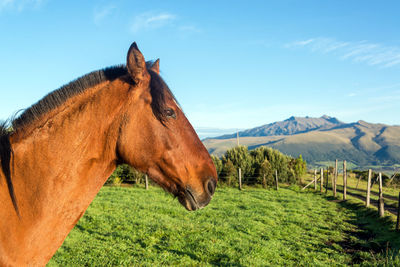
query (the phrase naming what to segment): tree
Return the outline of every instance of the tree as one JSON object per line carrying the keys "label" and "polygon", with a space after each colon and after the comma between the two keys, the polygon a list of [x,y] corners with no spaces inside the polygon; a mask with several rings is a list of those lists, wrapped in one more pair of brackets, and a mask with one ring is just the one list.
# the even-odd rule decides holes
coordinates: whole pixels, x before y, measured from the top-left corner
{"label": "tree", "polygon": [[239,146],[234,148],[227,150],[224,157],[226,161],[227,160],[229,159],[236,168],[241,168],[243,176],[243,177],[247,176],[251,176],[253,172],[252,169],[252,159],[249,153],[248,152],[248,148],[245,146]]}
{"label": "tree", "polygon": [[260,176],[260,167],[262,163],[266,160],[269,162],[272,173],[278,170],[279,177],[281,182],[286,182],[291,183],[295,181],[293,173],[294,173],[290,168],[290,161],[292,158],[288,156],[283,154],[279,151],[265,146],[261,146],[250,152],[252,158],[254,163],[254,176]]}
{"label": "tree", "polygon": [[301,153],[298,158],[292,160],[293,163],[292,168],[294,172],[295,178],[297,178],[299,182],[299,184],[302,184],[302,176],[306,173],[307,169],[306,163],[303,159]]}
{"label": "tree", "polygon": [[224,159],[223,157],[223,162],[225,162],[223,165],[223,171],[222,171],[225,175],[225,181],[227,182],[228,186],[235,185],[236,185],[235,181],[237,180],[237,174],[236,176],[237,170],[234,165],[230,159]]}
{"label": "tree", "polygon": [[[259,173],[260,175],[258,180],[262,179],[263,186],[269,185],[273,185],[274,183],[273,171],[270,162],[269,163],[268,159],[264,159],[259,168]],[[265,178],[265,185],[264,182],[264,176]]]}
{"label": "tree", "polygon": [[138,184],[142,183],[145,174],[137,170],[132,168],[128,165],[127,164],[123,164],[118,166],[117,166],[116,170],[111,175],[107,181],[106,184],[130,183]]}
{"label": "tree", "polygon": [[211,155],[212,160],[215,166],[217,173],[217,174],[219,177],[221,173],[223,168],[223,164],[221,159],[213,155]]}

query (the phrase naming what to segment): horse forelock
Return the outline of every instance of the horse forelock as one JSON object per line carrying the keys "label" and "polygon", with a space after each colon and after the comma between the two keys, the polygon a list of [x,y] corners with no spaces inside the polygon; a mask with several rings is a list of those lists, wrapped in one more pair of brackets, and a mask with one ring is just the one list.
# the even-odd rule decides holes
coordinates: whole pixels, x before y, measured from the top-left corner
{"label": "horse forelock", "polygon": [[153,113],[160,122],[164,123],[166,119],[165,114],[167,98],[171,98],[177,105],[180,109],[178,102],[166,83],[161,77],[160,75],[149,69],[149,71],[151,78],[150,87],[150,91],[152,98],[152,103],[151,105]]}

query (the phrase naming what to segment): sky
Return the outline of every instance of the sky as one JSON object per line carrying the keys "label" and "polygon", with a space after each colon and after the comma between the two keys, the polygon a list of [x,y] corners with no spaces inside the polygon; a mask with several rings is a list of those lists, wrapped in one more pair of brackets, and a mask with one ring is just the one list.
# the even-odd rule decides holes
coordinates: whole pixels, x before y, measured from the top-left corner
{"label": "sky", "polygon": [[345,122],[362,121],[400,125],[400,1],[351,1],[343,0],[331,1],[309,0],[299,1],[273,0],[247,1],[232,0],[194,1],[190,0],[172,1],[135,1],[129,0],[111,1],[0,0],[0,120],[5,120],[20,110],[29,107],[50,92],[89,72],[109,66],[125,63],[127,50],[132,42],[136,41],[146,60],[160,59],[161,74],[177,98],[191,123],[199,132],[212,134],[250,128],[296,116],[319,117],[326,114]]}

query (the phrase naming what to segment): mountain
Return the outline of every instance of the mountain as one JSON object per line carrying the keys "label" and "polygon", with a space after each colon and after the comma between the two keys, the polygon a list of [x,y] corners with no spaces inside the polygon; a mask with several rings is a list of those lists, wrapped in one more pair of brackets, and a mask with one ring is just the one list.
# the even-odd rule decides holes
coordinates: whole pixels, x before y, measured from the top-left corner
{"label": "mountain", "polygon": [[[320,118],[300,117],[292,117],[286,120],[269,124],[239,132],[240,139],[240,144],[248,146],[250,150],[260,146],[269,146],[277,149],[286,154],[297,156],[300,154],[311,164],[338,159],[344,159],[358,166],[381,165],[387,165],[400,164],[400,126],[393,126],[382,124],[374,124],[361,121],[350,123],[344,123],[335,118],[324,115]],[[203,142],[210,153],[220,156],[224,154],[227,149],[233,147],[237,144],[236,133],[228,135],[224,135],[219,137],[204,139]]]}
{"label": "mountain", "polygon": [[[321,129],[329,129],[344,124],[335,118],[325,115],[319,118],[315,118],[305,117],[305,118],[293,116],[286,120],[279,122],[272,123],[239,132],[239,136],[244,137],[272,136],[277,135],[290,135]],[[236,138],[236,133],[233,134],[223,135],[219,137],[214,137],[217,139],[223,139]]]}

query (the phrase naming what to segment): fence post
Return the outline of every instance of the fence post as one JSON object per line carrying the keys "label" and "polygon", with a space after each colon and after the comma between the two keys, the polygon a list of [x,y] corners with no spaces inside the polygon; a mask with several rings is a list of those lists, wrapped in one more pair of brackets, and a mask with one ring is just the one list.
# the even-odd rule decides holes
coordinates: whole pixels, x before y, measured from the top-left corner
{"label": "fence post", "polygon": [[343,200],[346,200],[347,198],[347,173],[346,160],[344,160],[343,163]]}
{"label": "fence post", "polygon": [[323,190],[323,178],[324,180],[323,173],[323,168],[321,168],[320,171],[320,177],[321,175],[320,184],[320,191],[322,194]]}
{"label": "fence post", "polygon": [[238,172],[239,184],[239,190],[242,190],[242,185],[241,172],[241,168],[238,168]]}
{"label": "fence post", "polygon": [[313,179],[312,181],[307,184],[307,185],[302,188],[302,190],[306,189],[308,186],[315,182]]}
{"label": "fence post", "polygon": [[379,173],[379,209],[378,207],[379,211],[379,216],[382,217],[384,216],[384,202],[383,197],[382,180],[382,173]]}
{"label": "fence post", "polygon": [[400,191],[399,194],[398,205],[397,216],[396,231],[399,231],[400,229]]}
{"label": "fence post", "polygon": [[314,169],[314,189],[316,192],[317,188],[317,171],[318,170]]}
{"label": "fence post", "polygon": [[278,172],[276,169],[275,171],[276,185],[276,190],[278,190]]}
{"label": "fence post", "polygon": [[148,175],[145,175],[145,189],[148,190]]}
{"label": "fence post", "polygon": [[328,192],[329,180],[329,168],[328,166],[327,171],[326,181],[325,194],[329,193]]}
{"label": "fence post", "polygon": [[366,207],[369,207],[370,203],[370,198],[371,182],[372,171],[370,168],[368,171],[368,177],[367,188],[366,203]]}
{"label": "fence post", "polygon": [[331,174],[331,187],[332,193],[334,190],[334,183],[335,177],[334,172],[336,170],[333,170],[333,172]]}
{"label": "fence post", "polygon": [[267,175],[263,174],[263,187],[266,188],[266,176]]}
{"label": "fence post", "polygon": [[337,195],[337,187],[338,171],[338,161],[336,158],[335,163],[335,172],[334,176],[333,195],[335,198]]}
{"label": "fence post", "polygon": [[362,175],[360,175],[358,181],[357,179],[356,189],[358,189],[358,186],[360,181],[362,177]]}

